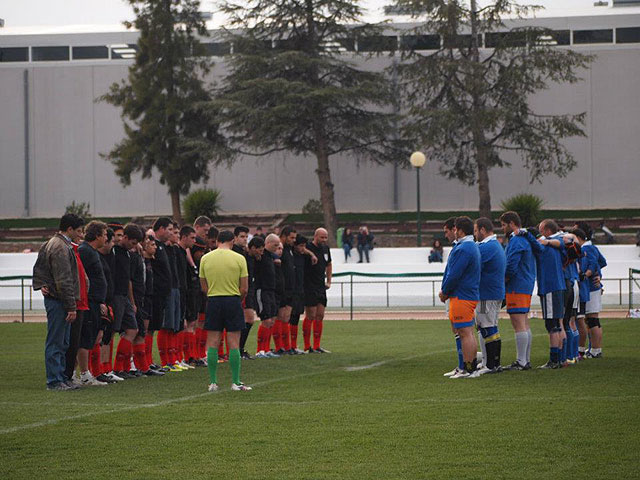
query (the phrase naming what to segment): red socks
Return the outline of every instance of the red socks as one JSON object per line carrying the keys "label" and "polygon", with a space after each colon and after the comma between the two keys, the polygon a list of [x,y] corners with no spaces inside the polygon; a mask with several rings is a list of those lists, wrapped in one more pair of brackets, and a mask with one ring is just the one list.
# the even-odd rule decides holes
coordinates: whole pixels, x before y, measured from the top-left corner
{"label": "red socks", "polygon": [[134,361],[137,369],[143,372],[149,371],[149,365],[147,362],[147,357],[145,349],[147,345],[143,344],[134,344],[133,349]]}
{"label": "red socks", "polygon": [[281,327],[282,323],[280,320],[276,319],[273,327],[272,328],[272,334],[276,351],[280,350],[281,349],[283,344],[281,334]]}
{"label": "red socks", "polygon": [[95,377],[99,376],[102,372],[102,367],[100,361],[100,344],[98,343],[90,350],[89,354],[90,366],[90,370],[93,376]]}
{"label": "red socks", "polygon": [[163,329],[162,329],[157,332],[157,346],[159,353],[161,361],[162,366],[169,365],[168,338],[168,331]]}
{"label": "red socks", "polygon": [[257,351],[266,351],[268,348],[268,329],[261,323],[259,326],[257,336]]}
{"label": "red socks", "polygon": [[284,350],[287,351],[291,349],[291,347],[289,335],[289,324],[282,321],[281,326],[281,342],[282,340]]}
{"label": "red socks", "polygon": [[315,319],[313,323],[313,332],[314,346],[314,350],[318,350],[320,347],[321,338],[322,334],[323,326],[323,321]]}
{"label": "red socks", "polygon": [[297,349],[298,325],[289,325],[288,328],[289,328],[290,342],[290,347],[293,349]]}
{"label": "red socks", "polygon": [[153,333],[151,332],[147,332],[145,336],[145,349],[146,361],[147,365],[151,365],[153,362]]}
{"label": "red socks", "polygon": [[116,371],[130,371],[130,359],[133,352],[133,346],[131,342],[125,338],[121,338],[118,344],[116,356],[115,367],[114,365]]}
{"label": "red socks", "polygon": [[207,331],[202,328],[196,328],[196,338],[197,358],[201,359],[206,357],[206,349]]}
{"label": "red socks", "polygon": [[308,350],[311,348],[311,344],[310,340],[311,338],[311,334],[312,320],[310,320],[305,316],[304,320],[303,321],[303,328],[304,346],[304,350]]}

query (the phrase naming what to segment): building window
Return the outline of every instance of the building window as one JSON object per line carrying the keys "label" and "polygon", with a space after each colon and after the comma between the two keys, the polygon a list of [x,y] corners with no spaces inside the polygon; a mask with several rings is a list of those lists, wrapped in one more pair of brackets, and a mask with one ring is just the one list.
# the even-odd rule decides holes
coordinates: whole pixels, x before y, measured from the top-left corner
{"label": "building window", "polygon": [[581,30],[573,31],[573,44],[592,44],[609,43],[613,43],[613,30],[610,29],[606,30]]}
{"label": "building window", "polygon": [[230,43],[226,42],[217,43],[213,42],[211,43],[204,43],[200,44],[204,47],[206,57],[207,56],[215,56],[217,57],[227,55],[230,53]]}
{"label": "building window", "polygon": [[545,46],[555,46],[570,45],[570,30],[559,30],[557,31],[547,31],[541,32],[536,35],[535,42],[536,45]]}
{"label": "building window", "polygon": [[499,32],[487,33],[485,36],[486,48],[494,48],[498,46],[505,47],[523,47],[527,45],[528,38],[531,34],[526,31],[516,31],[512,32]]}
{"label": "building window", "polygon": [[375,36],[364,37],[358,38],[358,51],[363,52],[376,52],[393,51],[397,50],[398,43],[396,36],[373,35]]}
{"label": "building window", "polygon": [[438,50],[440,47],[440,35],[406,35],[401,37],[401,45],[404,50]]}
{"label": "building window", "polygon": [[[470,48],[472,44],[472,35],[468,34],[463,35],[447,36],[444,37],[443,42],[445,48],[458,48],[463,49]],[[478,47],[482,47],[482,38],[483,37],[479,36],[478,41]]]}
{"label": "building window", "polygon": [[115,45],[111,45],[111,59],[131,59],[135,58],[136,53],[138,50],[137,44],[119,44]]}
{"label": "building window", "polygon": [[640,43],[640,27],[631,27],[627,28],[616,28],[616,43]]}
{"label": "building window", "polygon": [[87,59],[108,59],[108,46],[73,46],[72,49],[72,60]]}
{"label": "building window", "polygon": [[32,61],[69,61],[69,46],[47,46],[45,47],[32,47]]}
{"label": "building window", "polygon": [[28,47],[6,47],[4,48],[0,48],[0,62],[27,62],[29,59],[28,51]]}

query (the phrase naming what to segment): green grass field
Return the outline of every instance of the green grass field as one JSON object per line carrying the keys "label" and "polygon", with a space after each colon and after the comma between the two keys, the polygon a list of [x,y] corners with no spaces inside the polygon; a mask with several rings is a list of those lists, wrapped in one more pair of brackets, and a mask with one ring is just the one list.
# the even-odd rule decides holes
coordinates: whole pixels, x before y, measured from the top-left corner
{"label": "green grass field", "polygon": [[[635,342],[640,332],[640,323],[631,319],[603,320],[605,342],[604,359],[586,361],[564,370],[512,372],[472,379],[449,380],[441,375],[455,365],[452,336],[446,321],[327,321],[323,344],[335,353],[250,361],[243,364],[243,381],[255,388],[250,392],[230,392],[229,365],[221,366],[219,376],[223,389],[213,394],[206,393],[207,368],[167,375],[163,378],[140,378],[105,387],[95,387],[69,392],[46,392],[42,349],[46,327],[41,324],[0,324],[0,478],[212,479],[414,479],[431,478],[516,479],[535,478],[639,478],[640,380]],[[546,362],[547,340],[541,321],[534,321],[533,364]],[[512,328],[503,320],[503,364],[515,358]],[[255,345],[255,328],[249,343]]]}

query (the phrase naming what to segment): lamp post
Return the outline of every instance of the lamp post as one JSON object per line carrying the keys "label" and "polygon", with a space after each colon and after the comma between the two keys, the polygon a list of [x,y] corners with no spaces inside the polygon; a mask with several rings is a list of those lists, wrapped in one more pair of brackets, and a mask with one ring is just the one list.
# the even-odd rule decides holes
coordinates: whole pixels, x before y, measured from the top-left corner
{"label": "lamp post", "polygon": [[420,247],[422,243],[421,234],[421,219],[420,196],[420,169],[424,166],[426,162],[426,158],[424,154],[419,151],[415,151],[410,157],[410,162],[412,166],[416,168],[417,189],[416,194],[417,192],[417,246]]}

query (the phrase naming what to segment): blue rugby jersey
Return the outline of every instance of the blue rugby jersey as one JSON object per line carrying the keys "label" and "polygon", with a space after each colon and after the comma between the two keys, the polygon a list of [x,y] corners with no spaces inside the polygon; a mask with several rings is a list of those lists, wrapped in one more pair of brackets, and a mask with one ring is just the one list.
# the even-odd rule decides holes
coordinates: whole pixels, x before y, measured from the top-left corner
{"label": "blue rugby jersey", "polygon": [[[585,254],[585,261],[583,267],[583,273],[590,269],[592,272],[592,276],[602,276],[601,269],[607,265],[606,261],[597,247],[593,245],[591,241],[588,241],[583,244],[582,248]],[[602,286],[597,286],[589,278],[589,292],[601,290]]]}
{"label": "blue rugby jersey", "polygon": [[560,240],[560,247],[556,248],[548,245],[547,246],[541,245],[531,233],[527,232],[526,237],[530,244],[536,259],[538,295],[545,295],[551,292],[565,290],[566,286],[563,269],[563,258],[566,258],[564,243],[561,237],[557,235],[551,236],[550,239],[556,240]]}
{"label": "blue rugby jersey", "polygon": [[479,287],[481,266],[480,263],[480,253],[478,247],[474,241],[472,234],[459,240],[458,244],[453,248],[449,255],[442,284],[442,292],[451,297],[456,297],[461,300],[479,301]]}
{"label": "blue rugby jersey", "polygon": [[479,288],[479,296],[480,300],[501,300],[505,298],[505,286],[506,256],[501,244],[497,240],[496,235],[490,235],[478,244],[481,260],[481,272]]}
{"label": "blue rugby jersey", "polygon": [[535,281],[536,271],[535,260],[529,242],[525,237],[516,235],[511,233],[505,253],[506,255],[506,269],[505,273],[506,283],[506,293],[532,294]]}

